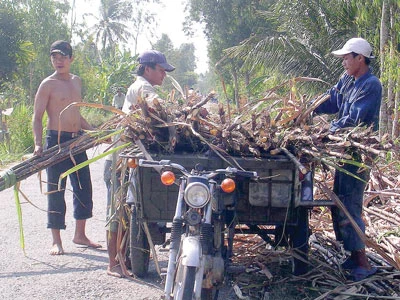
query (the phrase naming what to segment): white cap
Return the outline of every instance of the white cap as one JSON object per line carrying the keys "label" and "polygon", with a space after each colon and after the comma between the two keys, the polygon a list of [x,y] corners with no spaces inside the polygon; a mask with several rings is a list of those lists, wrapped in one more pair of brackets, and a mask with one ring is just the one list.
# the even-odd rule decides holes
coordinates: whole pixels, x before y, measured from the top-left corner
{"label": "white cap", "polygon": [[337,51],[332,51],[332,54],[338,57],[343,57],[343,56],[352,52],[363,55],[364,56],[368,58],[375,58],[372,54],[372,48],[371,46],[365,39],[361,38],[352,38],[346,42],[342,49],[336,50]]}

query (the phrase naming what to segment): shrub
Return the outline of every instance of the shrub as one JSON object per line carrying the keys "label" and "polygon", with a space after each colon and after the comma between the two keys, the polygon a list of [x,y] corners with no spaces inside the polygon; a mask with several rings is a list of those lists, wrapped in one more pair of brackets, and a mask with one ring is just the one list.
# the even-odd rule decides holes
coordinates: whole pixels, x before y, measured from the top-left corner
{"label": "shrub", "polygon": [[23,104],[19,104],[14,107],[13,113],[9,116],[3,116],[3,121],[5,121],[7,130],[4,134],[4,140],[0,144],[0,156],[1,164],[3,165],[19,159],[25,154],[33,152],[34,143],[32,129],[32,121],[33,107]]}
{"label": "shrub", "polygon": [[82,116],[86,119],[87,122],[95,128],[96,128],[103,124],[112,117],[113,114],[107,111],[100,109],[87,107],[83,107],[80,111]]}

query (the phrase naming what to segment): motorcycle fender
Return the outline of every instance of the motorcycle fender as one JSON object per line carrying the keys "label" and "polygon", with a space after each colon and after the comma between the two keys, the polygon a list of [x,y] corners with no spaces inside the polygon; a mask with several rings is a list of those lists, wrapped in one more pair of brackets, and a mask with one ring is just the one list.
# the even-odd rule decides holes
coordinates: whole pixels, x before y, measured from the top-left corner
{"label": "motorcycle fender", "polygon": [[182,264],[186,266],[199,267],[200,265],[201,245],[198,237],[188,236],[190,237],[185,237],[182,242]]}

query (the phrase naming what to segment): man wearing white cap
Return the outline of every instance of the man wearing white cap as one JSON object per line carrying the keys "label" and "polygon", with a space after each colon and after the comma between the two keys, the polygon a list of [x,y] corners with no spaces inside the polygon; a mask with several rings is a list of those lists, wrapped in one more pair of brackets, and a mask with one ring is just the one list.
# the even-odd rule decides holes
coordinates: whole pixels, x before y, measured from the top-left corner
{"label": "man wearing white cap", "polygon": [[[369,65],[373,57],[371,45],[363,38],[352,38],[346,42],[343,48],[332,52],[336,56],[341,58],[345,73],[334,87],[326,92],[330,95],[329,99],[316,108],[315,113],[337,114],[337,118],[331,123],[330,130],[332,134],[343,128],[354,127],[360,125],[372,126],[375,131],[379,127],[379,113],[382,95],[382,87],[378,78],[372,74]],[[375,273],[377,268],[371,266],[365,252],[365,245],[343,212],[338,207],[332,207],[332,220],[337,240],[343,241],[344,249],[351,252],[351,256],[342,264],[342,268],[350,271],[350,277],[355,281],[361,280]],[[363,232],[365,232],[365,225],[362,219],[363,194],[369,178],[369,170],[363,169],[351,164],[344,164],[342,168],[365,181],[363,181],[336,169],[334,183],[334,191]],[[361,161],[361,155],[352,149],[348,149],[349,153],[355,161]]]}

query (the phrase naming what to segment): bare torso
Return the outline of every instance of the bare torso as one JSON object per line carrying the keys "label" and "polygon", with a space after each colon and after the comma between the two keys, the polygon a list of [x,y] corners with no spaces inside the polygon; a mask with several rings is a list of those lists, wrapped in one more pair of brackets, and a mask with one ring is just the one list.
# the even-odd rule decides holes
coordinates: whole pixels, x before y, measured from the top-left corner
{"label": "bare torso", "polygon": [[52,76],[48,77],[44,83],[50,87],[46,109],[47,115],[48,113],[47,129],[75,132],[79,131],[82,127],[81,121],[81,117],[78,106],[71,106],[65,109],[67,106],[74,102],[81,102],[81,80],[75,75],[71,75],[69,80],[62,80],[55,78],[54,73]]}

